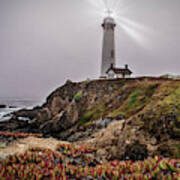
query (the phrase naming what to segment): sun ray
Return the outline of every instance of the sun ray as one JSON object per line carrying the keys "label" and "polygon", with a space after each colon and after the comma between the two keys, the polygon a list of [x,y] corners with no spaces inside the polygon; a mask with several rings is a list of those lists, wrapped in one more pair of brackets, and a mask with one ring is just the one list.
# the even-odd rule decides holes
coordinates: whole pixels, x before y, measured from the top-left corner
{"label": "sun ray", "polygon": [[89,3],[90,4],[94,7],[100,11],[101,11],[101,10],[106,8],[106,4],[105,4],[104,0],[87,0]]}
{"label": "sun ray", "polygon": [[121,29],[122,31],[122,29],[132,38],[140,45],[145,48],[145,46],[146,48],[148,44],[148,40],[141,31],[139,31],[135,28],[134,28],[123,22],[120,23],[119,22],[117,27]]}
{"label": "sun ray", "polygon": [[132,27],[133,28],[140,30],[138,31],[142,31],[146,32],[150,31],[150,28],[147,27],[142,24],[136,22],[124,17],[118,17],[119,22],[121,22],[122,24],[122,22],[127,25]]}
{"label": "sun ray", "polygon": [[151,29],[147,27],[142,24],[136,22],[126,17],[124,13],[129,11],[130,7],[131,8],[134,3],[129,6],[126,5],[124,0],[87,0],[89,3],[95,7],[94,14],[95,18],[94,22],[99,23],[96,21],[99,21],[99,17],[102,18],[106,18],[104,17],[108,16],[108,11],[112,11],[113,12],[111,15],[115,20],[118,27],[122,29],[138,43],[142,45],[142,46],[146,46],[148,43],[149,42],[148,39],[149,36],[146,34],[151,33]]}
{"label": "sun ray", "polygon": [[125,4],[125,2],[126,1],[122,0],[117,1],[120,2],[114,7],[113,11],[115,11],[118,17],[123,16],[128,13],[129,15],[129,11],[130,13],[132,8],[133,10],[133,8],[136,4],[134,0],[130,5]]}
{"label": "sun ray", "polygon": [[115,8],[120,5],[118,4],[122,1],[121,0],[118,0],[114,1],[113,9],[114,8]]}
{"label": "sun ray", "polygon": [[104,2],[104,0],[97,0],[98,4],[99,4],[99,8],[105,8],[106,6]]}
{"label": "sun ray", "polygon": [[109,1],[108,2],[109,9],[111,9],[112,11],[113,7],[114,0],[111,0]]}
{"label": "sun ray", "polygon": [[114,5],[113,10],[116,11],[118,12],[116,13],[120,13],[124,10],[125,6],[124,1],[122,0],[117,0],[115,4]]}
{"label": "sun ray", "polygon": [[104,0],[104,1],[106,8],[106,9],[110,9],[109,8],[108,0]]}
{"label": "sun ray", "polygon": [[112,8],[117,10],[117,9],[123,5],[124,1],[125,0],[115,0],[113,4]]}

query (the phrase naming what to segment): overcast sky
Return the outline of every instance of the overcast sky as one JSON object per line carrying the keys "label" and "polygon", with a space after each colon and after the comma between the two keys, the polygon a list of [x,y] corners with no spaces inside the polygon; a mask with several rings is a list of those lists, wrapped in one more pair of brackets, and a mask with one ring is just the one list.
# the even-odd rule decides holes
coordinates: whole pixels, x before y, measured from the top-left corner
{"label": "overcast sky", "polygon": [[[64,83],[68,79],[75,81],[80,81],[89,78],[97,78],[100,73],[102,42],[103,32],[101,26],[104,9],[103,0],[0,0],[0,97],[37,97],[44,98],[53,90]],[[151,75],[155,76],[167,73],[180,74],[180,0],[110,0],[109,5],[115,9],[116,13],[115,19],[117,24],[115,35],[116,35],[116,60],[119,67],[129,64],[130,68],[134,72],[134,76]]]}

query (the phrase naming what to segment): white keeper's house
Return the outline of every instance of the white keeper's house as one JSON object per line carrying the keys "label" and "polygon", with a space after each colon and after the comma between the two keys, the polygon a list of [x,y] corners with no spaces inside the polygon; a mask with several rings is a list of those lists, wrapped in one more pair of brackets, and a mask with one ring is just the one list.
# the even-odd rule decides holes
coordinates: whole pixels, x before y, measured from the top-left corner
{"label": "white keeper's house", "polygon": [[111,79],[118,78],[130,78],[130,77],[132,73],[132,72],[128,67],[128,65],[125,65],[125,68],[117,68],[112,65],[114,64],[111,64],[110,68],[106,71],[107,77]]}

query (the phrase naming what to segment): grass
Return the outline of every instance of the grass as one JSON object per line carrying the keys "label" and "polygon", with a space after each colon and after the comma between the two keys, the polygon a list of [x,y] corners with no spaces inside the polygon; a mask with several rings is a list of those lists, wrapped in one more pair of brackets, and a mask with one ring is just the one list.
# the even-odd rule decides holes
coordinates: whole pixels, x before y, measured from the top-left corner
{"label": "grass", "polygon": [[80,116],[79,120],[79,124],[80,126],[85,125],[91,121],[96,120],[102,117],[105,112],[105,106],[103,102],[102,104],[100,104],[87,111],[83,112]]}
{"label": "grass", "polygon": [[110,113],[109,112],[108,117],[109,117],[115,118],[121,115],[124,117],[126,116],[126,113],[125,112],[121,112],[120,108],[116,109]]}
{"label": "grass", "polygon": [[143,87],[143,86],[140,88],[135,90],[130,96],[128,100],[128,104],[125,110],[125,111],[128,115],[128,117],[133,114],[136,113],[141,110],[147,105],[149,104],[154,93],[158,86],[158,84],[154,84],[147,86]]}
{"label": "grass", "polygon": [[79,122],[79,126],[80,126],[84,125],[90,121],[91,121],[92,118],[94,113],[93,111],[88,111],[86,112],[80,117]]}
{"label": "grass", "polygon": [[116,118],[120,115],[121,115],[126,118],[127,118],[134,114],[138,112],[148,104],[151,100],[151,98],[155,91],[158,86],[158,84],[151,84],[153,85],[143,86],[131,89],[131,93],[130,94],[124,101],[124,102],[119,103],[119,106],[115,109],[114,109],[110,112],[108,116],[111,117]]}
{"label": "grass", "polygon": [[161,146],[154,154],[155,155],[161,154],[162,156],[166,157],[170,157],[176,159],[180,159],[180,144],[175,144],[167,145],[169,144],[165,144]]}
{"label": "grass", "polygon": [[134,107],[134,106],[137,102],[138,97],[141,95],[141,91],[138,89],[134,91],[130,96],[127,101],[128,105],[126,109],[126,111],[128,111]]}
{"label": "grass", "polygon": [[152,102],[150,97],[146,97],[147,105],[148,103],[147,108],[144,108],[140,115],[142,115],[140,119],[144,124],[143,128],[145,132],[146,130],[151,134],[157,137],[158,137],[162,136],[162,132],[167,131],[167,135],[170,135],[171,138],[176,139],[180,137],[180,88],[179,83],[174,83],[170,82],[172,83],[166,83],[162,85],[160,85],[152,100]]}
{"label": "grass", "polygon": [[162,112],[160,115],[162,116],[163,115],[167,117],[172,117],[170,116],[176,115],[176,116],[175,120],[174,117],[171,124],[172,129],[174,133],[174,134],[180,136],[180,87],[177,88],[173,90],[175,91],[173,91],[159,103],[159,104],[161,108],[158,110]]}
{"label": "grass", "polygon": [[108,117],[116,118],[121,115],[125,117],[130,109],[132,109],[136,103],[139,96],[140,96],[141,92],[138,88],[137,90],[133,91],[130,96],[126,99],[120,104],[119,105],[117,108],[112,110],[108,115]]}
{"label": "grass", "polygon": [[74,98],[77,103],[81,100],[82,96],[82,92],[80,90],[74,97]]}
{"label": "grass", "polygon": [[0,149],[3,149],[7,147],[7,144],[3,142],[0,142]]}
{"label": "grass", "polygon": [[173,157],[173,158],[178,159],[180,158],[180,144],[178,144],[176,145],[170,146],[170,152],[172,153]]}
{"label": "grass", "polygon": [[177,89],[173,92],[167,97],[165,98],[163,102],[164,102],[165,105],[172,105],[176,106],[176,109],[177,107],[180,111],[180,88]]}

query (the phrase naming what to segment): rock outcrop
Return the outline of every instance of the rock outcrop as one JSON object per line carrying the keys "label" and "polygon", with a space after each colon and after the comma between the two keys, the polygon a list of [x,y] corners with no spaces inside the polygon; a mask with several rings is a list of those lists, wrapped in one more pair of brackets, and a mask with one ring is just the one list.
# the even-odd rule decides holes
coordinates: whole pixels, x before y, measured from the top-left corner
{"label": "rock outcrop", "polygon": [[5,104],[0,104],[0,109],[3,109],[7,107]]}
{"label": "rock outcrop", "polygon": [[[104,158],[109,159],[117,158],[122,159],[141,159],[158,154],[158,153],[167,156],[180,157],[179,143],[180,135],[180,81],[167,79],[155,78],[137,78],[135,79],[125,79],[103,80],[86,81],[79,83],[74,83],[69,81],[63,86],[54,91],[47,99],[45,104],[40,107],[37,107],[31,110],[22,110],[14,113],[10,121],[5,123],[0,123],[0,129],[14,131],[42,133],[46,136],[52,136],[62,140],[73,141],[79,141],[79,143],[90,143],[94,146],[99,149],[99,153],[103,155]],[[162,149],[166,143],[166,151]],[[22,118],[26,118],[27,121],[22,121]]]}

